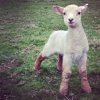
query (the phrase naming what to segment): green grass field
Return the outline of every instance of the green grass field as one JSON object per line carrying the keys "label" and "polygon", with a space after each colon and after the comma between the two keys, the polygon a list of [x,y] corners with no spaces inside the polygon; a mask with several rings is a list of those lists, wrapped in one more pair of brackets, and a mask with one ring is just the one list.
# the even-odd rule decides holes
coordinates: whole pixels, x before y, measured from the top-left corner
{"label": "green grass field", "polygon": [[[45,0],[45,2],[39,2],[39,0],[7,0],[5,1],[1,0],[0,5],[0,100],[100,100],[100,17],[100,0],[56,0],[56,2],[50,2],[50,0]],[[56,54],[43,62],[42,65],[42,69],[39,71],[34,71],[33,68],[35,60],[39,53],[42,49],[52,31],[57,30],[67,30],[67,28],[64,23],[63,18],[62,16],[58,15],[53,11],[52,7],[55,5],[63,6],[64,7],[70,4],[72,4],[83,5],[87,3],[89,4],[89,8],[82,18],[82,22],[86,33],[87,33],[88,39],[90,45],[90,49],[88,53],[88,60],[87,64],[88,70],[88,77],[90,84],[92,88],[92,93],[88,94],[84,92],[81,88],[80,84],[80,80],[77,69],[76,65],[75,64],[72,68],[73,74],[70,79],[69,86],[69,92],[68,96],[62,96],[59,92],[59,88],[61,80],[61,71],[57,71],[56,67],[57,63],[57,54]]]}

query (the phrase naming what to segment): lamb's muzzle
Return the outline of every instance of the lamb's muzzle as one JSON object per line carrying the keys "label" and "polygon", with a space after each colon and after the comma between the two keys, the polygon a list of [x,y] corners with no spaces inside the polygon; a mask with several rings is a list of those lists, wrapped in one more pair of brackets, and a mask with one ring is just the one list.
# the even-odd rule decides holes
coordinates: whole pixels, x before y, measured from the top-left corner
{"label": "lamb's muzzle", "polygon": [[65,31],[61,30],[53,32],[50,36],[48,40],[40,54],[37,58],[35,62],[34,68],[37,70],[39,70],[41,64],[44,59],[48,58],[48,57],[56,52],[58,53],[58,61],[57,68],[58,70],[62,70],[62,81],[60,87],[60,93],[64,95],[67,95],[68,93],[68,82],[70,78],[72,71],[71,72],[71,67],[74,61],[78,66],[79,72],[81,79],[81,86],[84,91],[88,93],[91,92],[91,88],[88,81],[87,74],[87,69],[86,65],[87,59],[87,53],[89,49],[88,41],[82,25],[81,22],[81,17],[83,13],[87,10],[88,6],[88,4],[86,4],[82,6],[72,5],[68,5],[68,6],[64,8],[59,6],[54,6],[53,8],[55,12],[61,15],[63,15],[64,19],[64,23],[68,26],[68,31]]}

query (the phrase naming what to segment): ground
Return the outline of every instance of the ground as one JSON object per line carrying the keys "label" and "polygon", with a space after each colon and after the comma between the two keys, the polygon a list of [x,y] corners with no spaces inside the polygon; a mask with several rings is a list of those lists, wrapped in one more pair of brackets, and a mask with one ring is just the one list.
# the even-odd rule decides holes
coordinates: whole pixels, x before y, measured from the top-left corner
{"label": "ground", "polygon": [[[0,100],[100,100],[100,45],[100,17],[99,19],[100,13],[100,0],[56,0],[56,2],[50,2],[50,0],[45,0],[44,2],[40,2],[39,0],[0,0]],[[77,69],[76,65],[75,64],[72,68],[73,73],[70,79],[69,86],[69,91],[68,96],[62,96],[59,92],[59,87],[61,80],[61,76],[62,72],[57,70],[56,68],[57,62],[57,54],[56,54],[43,62],[39,71],[34,71],[33,68],[35,60],[39,53],[42,49],[44,45],[52,31],[57,30],[67,30],[67,28],[64,24],[62,16],[58,15],[53,11],[52,7],[55,5],[59,5],[64,7],[69,4],[73,4],[82,5],[86,4],[87,3],[89,4],[89,8],[85,14],[83,15],[82,20],[83,25],[88,38],[90,49],[88,53],[88,60],[87,64],[88,70],[88,77],[90,84],[92,88],[92,93],[86,94],[81,88],[80,84],[80,80]]]}

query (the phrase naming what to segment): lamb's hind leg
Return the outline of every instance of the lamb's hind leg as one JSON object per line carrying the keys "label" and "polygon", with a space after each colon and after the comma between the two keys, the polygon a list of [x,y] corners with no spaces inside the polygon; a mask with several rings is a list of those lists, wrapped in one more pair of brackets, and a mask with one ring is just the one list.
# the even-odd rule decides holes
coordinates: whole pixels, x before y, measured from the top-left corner
{"label": "lamb's hind leg", "polygon": [[58,54],[58,58],[57,67],[58,70],[62,70],[62,68],[63,56],[60,54]]}
{"label": "lamb's hind leg", "polygon": [[42,61],[46,59],[46,57],[44,57],[43,58],[42,53],[40,53],[35,62],[34,67],[35,70],[39,70],[40,68],[40,64],[41,66]]}
{"label": "lamb's hind leg", "polygon": [[86,65],[87,55],[85,53],[80,60],[78,62],[78,67],[81,80],[81,86],[84,91],[88,93],[92,92],[91,91],[91,88],[88,81],[87,74],[87,69]]}
{"label": "lamb's hind leg", "polygon": [[48,42],[47,42],[43,49],[37,58],[35,62],[34,67],[35,70],[39,70],[40,68],[40,66],[43,60],[44,60],[54,53],[54,49],[52,48],[52,44]]}

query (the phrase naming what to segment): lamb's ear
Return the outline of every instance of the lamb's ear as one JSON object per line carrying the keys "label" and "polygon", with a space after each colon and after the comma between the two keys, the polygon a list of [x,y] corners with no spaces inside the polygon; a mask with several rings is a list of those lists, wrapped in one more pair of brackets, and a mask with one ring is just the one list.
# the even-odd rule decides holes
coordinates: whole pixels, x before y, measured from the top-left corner
{"label": "lamb's ear", "polygon": [[89,4],[84,4],[86,5],[80,6],[81,8],[81,12],[84,13],[87,9],[89,6]]}
{"label": "lamb's ear", "polygon": [[61,14],[62,16],[64,8],[59,6],[53,6],[54,11],[58,14]]}

